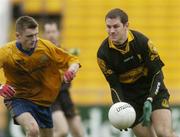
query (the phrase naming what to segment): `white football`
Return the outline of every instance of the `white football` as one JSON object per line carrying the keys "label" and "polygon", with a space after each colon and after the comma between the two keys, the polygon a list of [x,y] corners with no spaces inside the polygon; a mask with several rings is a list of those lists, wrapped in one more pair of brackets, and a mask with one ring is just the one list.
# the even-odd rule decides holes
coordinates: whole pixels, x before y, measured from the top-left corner
{"label": "white football", "polygon": [[108,117],[111,124],[115,127],[119,129],[125,129],[131,127],[134,122],[136,118],[136,113],[133,107],[129,104],[125,102],[119,102],[114,104],[110,107],[108,115]]}

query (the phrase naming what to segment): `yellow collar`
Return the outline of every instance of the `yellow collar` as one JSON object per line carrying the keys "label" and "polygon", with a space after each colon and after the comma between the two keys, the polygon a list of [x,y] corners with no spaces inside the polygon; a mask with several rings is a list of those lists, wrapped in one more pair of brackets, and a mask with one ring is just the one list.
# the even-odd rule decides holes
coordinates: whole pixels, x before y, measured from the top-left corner
{"label": "yellow collar", "polygon": [[129,50],[129,42],[133,40],[134,38],[134,37],[131,31],[128,31],[128,39],[127,44],[124,50],[120,49],[117,48],[109,38],[108,39],[109,44],[109,48],[112,48],[119,51],[123,54],[127,53]]}

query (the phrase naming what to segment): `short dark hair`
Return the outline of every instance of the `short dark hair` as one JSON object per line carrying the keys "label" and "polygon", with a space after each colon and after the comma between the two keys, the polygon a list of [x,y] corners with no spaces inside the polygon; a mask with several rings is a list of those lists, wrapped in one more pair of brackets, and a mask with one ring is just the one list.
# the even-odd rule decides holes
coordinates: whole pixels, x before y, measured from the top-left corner
{"label": "short dark hair", "polygon": [[38,27],[38,23],[37,22],[33,17],[27,16],[23,16],[19,17],[16,21],[16,32],[21,32],[26,29],[28,28],[31,29],[36,29],[34,28]]}
{"label": "short dark hair", "polygon": [[128,22],[128,17],[127,13],[122,10],[118,8],[117,8],[110,10],[107,14],[106,13],[105,20],[108,18],[112,18],[110,19],[114,18],[118,18],[119,17],[121,22],[124,24]]}

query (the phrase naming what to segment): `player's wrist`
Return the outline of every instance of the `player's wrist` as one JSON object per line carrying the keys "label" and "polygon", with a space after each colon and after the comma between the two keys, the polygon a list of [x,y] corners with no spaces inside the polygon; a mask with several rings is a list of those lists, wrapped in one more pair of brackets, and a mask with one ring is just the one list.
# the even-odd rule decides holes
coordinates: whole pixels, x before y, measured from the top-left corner
{"label": "player's wrist", "polygon": [[74,73],[75,73],[79,70],[80,66],[80,64],[78,63],[74,63],[73,65],[72,63],[68,70],[69,71],[73,72]]}
{"label": "player's wrist", "polygon": [[2,90],[4,85],[5,84],[0,84],[0,90]]}
{"label": "player's wrist", "polygon": [[153,102],[153,98],[152,97],[148,97],[146,100],[146,101],[150,101],[152,103]]}

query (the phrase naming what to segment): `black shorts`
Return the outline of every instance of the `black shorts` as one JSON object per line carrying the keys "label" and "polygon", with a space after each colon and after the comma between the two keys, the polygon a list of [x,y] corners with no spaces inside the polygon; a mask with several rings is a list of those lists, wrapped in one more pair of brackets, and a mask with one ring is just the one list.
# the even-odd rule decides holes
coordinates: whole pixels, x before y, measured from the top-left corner
{"label": "black shorts", "polygon": [[67,88],[62,90],[61,90],[59,94],[54,103],[53,102],[51,109],[52,107],[52,112],[58,111],[59,110],[63,111],[63,112],[66,117],[67,118],[71,118],[78,114],[78,113],[77,109],[76,109],[74,104],[72,100],[70,95],[69,88]]}
{"label": "black shorts", "polygon": [[[143,107],[144,103],[146,100],[148,96],[149,95],[142,95],[138,97],[137,95],[134,99],[132,99],[132,95],[131,94],[131,99],[128,99],[128,97],[125,97],[124,102],[126,102],[132,105],[134,108],[136,112],[136,119],[133,125],[131,126],[133,127],[140,123],[141,122],[140,119],[143,114]],[[169,98],[170,96],[167,90],[168,89],[161,89],[158,94],[154,97],[152,105],[152,111],[159,109],[170,109],[169,104]],[[117,102],[119,102],[118,96],[117,92],[116,95],[113,91],[112,96],[112,98],[114,103]]]}

